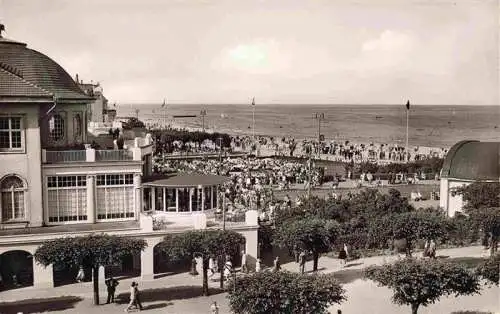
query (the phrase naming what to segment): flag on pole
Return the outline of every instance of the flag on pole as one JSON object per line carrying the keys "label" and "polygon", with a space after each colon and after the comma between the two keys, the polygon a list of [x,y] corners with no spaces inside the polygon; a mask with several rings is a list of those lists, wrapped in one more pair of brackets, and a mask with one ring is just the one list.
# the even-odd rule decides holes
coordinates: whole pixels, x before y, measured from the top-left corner
{"label": "flag on pole", "polygon": [[410,108],[410,104],[409,99],[406,104],[406,109],[409,110]]}
{"label": "flag on pole", "polygon": [[253,97],[252,102],[252,106],[255,106],[255,97]]}

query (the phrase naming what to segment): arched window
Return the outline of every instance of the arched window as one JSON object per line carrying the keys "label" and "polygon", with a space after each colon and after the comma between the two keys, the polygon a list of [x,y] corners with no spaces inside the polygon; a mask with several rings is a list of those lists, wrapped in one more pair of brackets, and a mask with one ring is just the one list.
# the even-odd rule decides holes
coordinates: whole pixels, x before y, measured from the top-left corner
{"label": "arched window", "polygon": [[23,182],[19,177],[15,176],[8,176],[1,181],[0,185],[1,195],[2,217],[2,221],[16,220],[20,220],[25,219],[26,215],[25,210],[25,192],[26,188]]}
{"label": "arched window", "polygon": [[52,140],[57,141],[64,139],[65,129],[65,122],[63,117],[59,114],[54,114],[49,121],[49,126],[50,136]]}
{"label": "arched window", "polygon": [[74,133],[75,137],[80,137],[82,134],[82,119],[80,113],[78,113],[74,115]]}

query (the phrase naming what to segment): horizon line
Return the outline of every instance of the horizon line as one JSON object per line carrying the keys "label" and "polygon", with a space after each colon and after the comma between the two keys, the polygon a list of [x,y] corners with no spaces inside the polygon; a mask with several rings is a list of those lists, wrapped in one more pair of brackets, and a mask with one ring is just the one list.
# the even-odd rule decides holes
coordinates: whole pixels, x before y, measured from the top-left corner
{"label": "horizon line", "polygon": [[[380,103],[370,104],[362,103],[358,104],[352,103],[349,104],[335,103],[328,104],[322,103],[260,103],[255,103],[255,106],[277,106],[281,105],[290,106],[406,106],[406,103],[397,103],[399,104],[392,103],[384,104]],[[170,103],[166,102],[166,107],[171,106],[180,106],[178,105],[192,106],[196,105],[201,106],[222,105],[245,106],[252,106],[252,103],[185,103]],[[477,105],[471,104],[425,104],[411,103],[410,101],[410,106],[462,106],[481,107],[485,107],[500,106],[499,104],[481,104]],[[163,105],[163,102],[127,102],[121,103],[115,102],[117,107],[121,106],[142,105]],[[113,105],[108,102],[108,107]]]}

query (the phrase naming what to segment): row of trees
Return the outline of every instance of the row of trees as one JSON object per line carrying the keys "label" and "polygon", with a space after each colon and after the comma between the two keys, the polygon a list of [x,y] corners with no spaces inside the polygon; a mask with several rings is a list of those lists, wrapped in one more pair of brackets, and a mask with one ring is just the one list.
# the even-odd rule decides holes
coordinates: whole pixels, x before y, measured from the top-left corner
{"label": "row of trees", "polygon": [[[93,282],[94,304],[99,304],[98,270],[100,266],[110,266],[118,264],[128,255],[140,254],[147,246],[146,242],[141,239],[104,235],[89,235],[91,236],[61,238],[46,242],[39,247],[34,255],[35,260],[42,265],[63,265],[69,268],[77,267],[92,268]],[[241,245],[245,243],[244,237],[235,231],[210,230],[212,231],[193,231],[177,234],[168,234],[159,245],[159,249],[172,260],[189,260],[194,257],[201,257],[203,261],[203,295],[209,295],[207,274],[209,258],[228,255],[233,256],[238,253]]]}
{"label": "row of trees", "polygon": [[[500,255],[496,254],[474,271],[449,262],[416,260],[411,257],[415,242],[422,239],[447,239],[454,228],[452,221],[434,210],[416,210],[394,189],[388,194],[382,194],[368,189],[349,200],[327,202],[317,198],[311,198],[302,206],[278,213],[275,229],[266,228],[268,241],[290,251],[301,249],[313,253],[314,270],[318,270],[318,260],[321,254],[329,252],[337,245],[344,243],[357,243],[361,247],[383,247],[397,240],[405,240],[405,250],[409,258],[392,264],[370,267],[365,272],[365,277],[392,289],[394,302],[411,306],[412,312],[417,313],[419,307],[434,303],[441,297],[449,294],[464,295],[478,293],[480,289],[480,278],[484,278],[490,282],[498,285],[499,277]],[[230,283],[229,296],[231,308],[237,313],[309,313],[312,308],[315,313],[324,313],[330,304],[343,302],[346,293],[332,275],[303,275],[278,272],[245,276]],[[137,254],[147,246],[143,240],[101,235],[94,236],[58,239],[44,244],[35,252],[35,259],[43,265],[56,264],[90,267],[94,270],[94,302],[98,304],[98,267],[112,265],[118,262],[127,254]],[[208,296],[208,283],[207,274],[209,258],[228,255],[237,255],[244,240],[243,235],[230,231],[205,230],[166,235],[159,247],[171,260],[201,257],[203,262],[203,293]],[[489,236],[492,247],[498,240],[500,217],[495,199],[498,186],[477,183],[457,190],[466,200],[466,217],[479,232]]]}
{"label": "row of trees", "polygon": [[165,130],[161,129],[150,130],[156,145],[156,153],[171,153],[173,150],[173,141],[180,141],[183,143],[192,142],[197,143],[198,146],[202,144],[205,140],[209,140],[216,144],[226,148],[230,147],[231,143],[231,139],[230,135],[223,133],[216,133],[218,132],[210,133],[197,131],[193,132],[185,130],[169,129]]}
{"label": "row of trees", "polygon": [[439,173],[442,167],[444,159],[436,157],[432,157],[432,158],[420,160],[415,161],[406,163],[392,163],[385,165],[381,165],[374,163],[368,162],[364,162],[356,165],[350,164],[347,166],[348,170],[358,173],[369,173],[375,174],[404,173],[417,173],[421,172],[426,173]]}
{"label": "row of trees", "polygon": [[[277,213],[275,228],[268,226],[262,229],[260,234],[263,247],[274,245],[286,248],[291,251],[298,248],[312,252],[314,263],[313,269],[317,271],[319,255],[330,251],[346,242],[357,248],[386,248],[398,242],[402,244],[408,258],[395,264],[367,268],[365,277],[394,290],[394,302],[411,306],[413,313],[417,313],[418,308],[436,302],[441,296],[453,294],[460,295],[474,294],[480,291],[479,281],[481,277],[498,284],[500,255],[495,255],[499,234],[500,216],[498,209],[499,184],[475,183],[456,191],[464,196],[466,202],[465,214],[451,219],[434,208],[415,210],[397,190],[390,190],[388,194],[382,194],[374,190],[366,190],[348,199],[327,201],[319,198],[309,198],[301,206]],[[459,239],[465,235],[468,241],[477,240],[477,235],[482,234],[490,239],[491,258],[474,272],[467,269],[463,266],[440,261],[422,261],[411,258],[416,242],[428,239],[439,239],[443,242]],[[250,313],[265,313],[256,311]],[[248,293],[253,292],[247,288]]]}
{"label": "row of trees", "polygon": [[[367,189],[354,196],[340,200],[327,200],[315,197],[305,200],[301,206],[278,212],[276,218],[276,230],[265,229],[268,234],[260,240],[270,239],[277,246],[290,248],[294,246],[307,248],[314,253],[310,246],[317,246],[320,253],[325,253],[344,243],[348,244],[355,249],[385,249],[390,247],[398,240],[404,240],[406,255],[411,256],[417,242],[421,240],[434,239],[445,239],[449,230],[453,229],[453,225],[440,213],[431,209],[417,211],[411,206],[406,198],[401,196],[399,191],[392,189],[386,195],[372,189]],[[311,224],[322,224],[328,231],[323,232],[321,228],[306,229],[317,233],[319,238],[308,235],[304,230]],[[313,243],[304,244],[300,239],[303,233],[306,239],[314,240]],[[328,239],[324,238],[327,233]]]}
{"label": "row of trees", "polygon": [[[286,272],[259,273],[230,280],[229,293],[230,306],[235,313],[312,313],[327,313],[327,307],[333,303],[340,303],[346,299],[345,291],[332,274],[322,275],[303,275]],[[394,290],[393,301],[398,304],[411,306],[412,313],[416,313],[419,307],[434,303],[442,296],[453,294],[457,295],[478,293],[480,289],[479,279],[483,277],[493,284],[498,284],[499,280],[500,254],[496,254],[474,272],[456,264],[439,261],[423,261],[409,258],[387,265],[370,267],[365,270],[365,277]],[[126,254],[137,254],[147,246],[144,240],[104,235],[90,235],[92,236],[57,239],[44,244],[35,252],[35,259],[43,265],[58,264],[69,266],[82,266],[93,267],[94,304],[98,304],[99,300],[97,275],[99,266],[108,266],[119,262]],[[221,255],[236,255],[245,238],[236,232],[230,231],[212,230],[214,231],[191,231],[179,234],[167,235],[159,248],[172,259],[184,259],[194,257],[201,257],[203,262],[203,293],[208,296],[208,284],[207,275],[209,258]],[[327,222],[322,227],[319,219],[309,221],[307,227],[302,225],[303,237],[292,240],[282,239],[278,241],[290,242],[311,243],[307,236],[315,238],[325,244],[332,236],[331,230],[338,228],[333,222]],[[315,227],[322,230],[314,232]]]}

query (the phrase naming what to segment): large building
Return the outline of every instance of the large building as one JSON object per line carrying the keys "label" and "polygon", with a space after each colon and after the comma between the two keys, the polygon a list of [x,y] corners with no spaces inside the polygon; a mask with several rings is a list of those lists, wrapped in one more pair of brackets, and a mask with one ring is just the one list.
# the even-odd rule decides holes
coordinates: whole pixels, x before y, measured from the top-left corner
{"label": "large building", "polygon": [[[150,135],[130,139],[122,149],[112,149],[92,147],[87,137],[88,105],[96,100],[92,95],[86,94],[63,68],[44,54],[28,48],[27,44],[3,38],[0,31],[0,273],[4,284],[19,285],[33,285],[39,287],[53,286],[59,268],[43,267],[34,262],[32,255],[40,244],[47,240],[65,236],[83,235],[98,232],[127,236],[141,237],[148,242],[148,248],[139,256],[134,256],[130,262],[133,269],[139,269],[143,280],[153,279],[155,261],[154,248],[163,238],[167,231],[153,225],[156,215],[167,215],[171,221],[168,232],[179,232],[197,227],[206,229],[206,215],[220,207],[220,201],[214,194],[221,182],[221,178],[201,178],[199,183],[195,177],[180,180],[181,186],[175,187],[175,180],[150,179],[142,178],[151,174],[151,159],[153,144]],[[249,215],[247,223],[234,224],[233,228],[246,236],[247,254],[257,257],[257,221]],[[143,181],[147,181],[146,194],[143,190]],[[176,224],[176,213],[183,218]]]}
{"label": "large building", "polygon": [[461,195],[456,193],[457,188],[468,185],[474,182],[500,182],[500,142],[461,141],[456,144],[450,149],[445,158],[441,172],[440,193],[440,206],[450,217],[454,216],[456,212],[462,211],[464,203]]}

